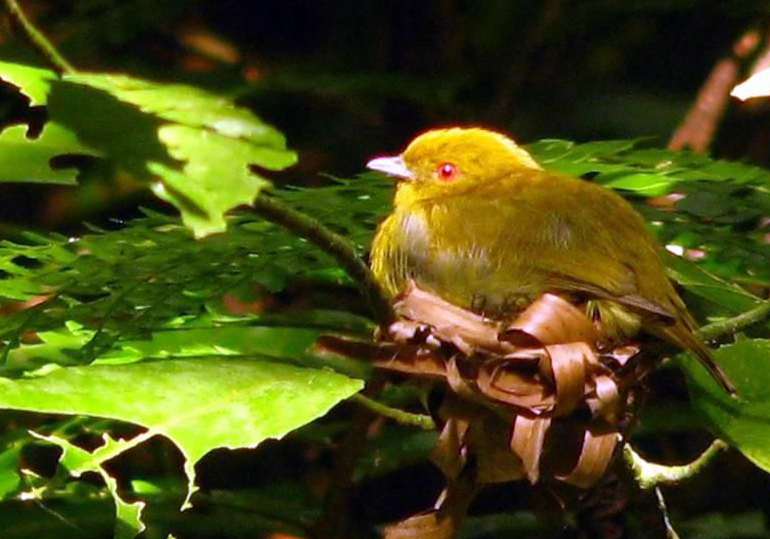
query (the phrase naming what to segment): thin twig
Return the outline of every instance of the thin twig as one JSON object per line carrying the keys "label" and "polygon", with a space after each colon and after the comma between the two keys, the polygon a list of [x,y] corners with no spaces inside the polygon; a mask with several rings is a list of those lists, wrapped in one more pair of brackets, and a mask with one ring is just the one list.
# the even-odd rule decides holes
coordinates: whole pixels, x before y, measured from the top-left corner
{"label": "thin twig", "polygon": [[434,430],[436,426],[432,418],[428,415],[411,413],[395,408],[390,407],[359,393],[352,396],[351,399],[382,416],[392,419],[398,423],[407,426],[411,426],[426,430]]}
{"label": "thin twig", "polygon": [[731,318],[703,326],[696,332],[699,337],[705,340],[714,339],[721,336],[735,333],[741,330],[770,318],[770,300],[763,302],[756,307]]}
{"label": "thin twig", "polygon": [[667,466],[647,461],[634,451],[630,444],[625,444],[623,451],[624,457],[640,487],[646,490],[661,484],[674,484],[693,476],[701,470],[722,450],[729,446],[723,441],[716,438],[706,450],[693,461],[685,465]]}
{"label": "thin twig", "polygon": [[31,23],[22,9],[16,0],[3,0],[12,19],[21,30],[25,38],[33,48],[42,54],[54,70],[60,74],[73,73],[77,70],[74,67],[40,31]]}
{"label": "thin twig", "polygon": [[668,511],[662,491],[656,486],[655,491],[656,499],[663,518],[667,536],[668,539],[680,539],[672,524],[670,520]]}
{"label": "thin twig", "polygon": [[286,228],[311,242],[336,259],[342,267],[355,282],[366,297],[376,321],[384,326],[391,323],[395,318],[390,300],[380,285],[374,278],[371,271],[364,261],[360,258],[352,244],[344,237],[332,231],[317,219],[296,210],[284,204],[272,196],[260,194],[256,199],[253,205],[257,213],[269,220]]}

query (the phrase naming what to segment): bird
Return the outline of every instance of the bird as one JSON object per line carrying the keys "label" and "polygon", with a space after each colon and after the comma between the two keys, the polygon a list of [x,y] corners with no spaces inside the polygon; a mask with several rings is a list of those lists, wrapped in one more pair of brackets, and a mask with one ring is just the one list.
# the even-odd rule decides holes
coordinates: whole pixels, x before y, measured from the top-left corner
{"label": "bird", "polygon": [[618,193],[586,180],[543,169],[530,154],[505,134],[479,127],[451,127],[430,130],[417,136],[399,156],[379,156],[367,162],[367,168],[393,177],[397,182],[392,212],[377,226],[370,253],[372,274],[390,298],[396,299],[411,283],[454,305],[494,320],[507,320],[544,293],[558,294],[584,305],[587,315],[598,323],[608,343],[621,343],[643,332],[696,355],[714,379],[731,395],[737,390],[704,343],[695,335],[696,323],[667,276],[660,249],[639,213]]}

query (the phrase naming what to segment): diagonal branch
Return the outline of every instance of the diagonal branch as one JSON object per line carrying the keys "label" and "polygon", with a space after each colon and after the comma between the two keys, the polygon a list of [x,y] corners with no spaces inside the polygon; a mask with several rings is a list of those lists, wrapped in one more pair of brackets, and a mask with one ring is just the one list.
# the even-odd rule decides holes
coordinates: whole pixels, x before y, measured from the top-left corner
{"label": "diagonal branch", "polygon": [[47,38],[44,34],[37,29],[29,20],[19,4],[16,0],[3,0],[11,18],[15,24],[19,27],[24,37],[32,47],[43,55],[54,70],[59,74],[72,73],[76,71],[74,67],[57,49]]}
{"label": "diagonal branch", "polygon": [[288,229],[292,232],[308,240],[336,259],[342,267],[355,282],[366,297],[376,321],[382,325],[389,325],[395,318],[391,302],[383,289],[375,279],[369,267],[357,254],[352,244],[344,237],[332,231],[316,219],[304,213],[298,211],[284,204],[275,198],[261,193],[256,199],[253,205],[256,211],[263,217]]}
{"label": "diagonal branch", "polygon": [[754,308],[728,319],[706,325],[700,328],[697,332],[698,336],[705,340],[710,340],[724,335],[736,333],[748,327],[761,322],[770,318],[770,300],[766,300]]}

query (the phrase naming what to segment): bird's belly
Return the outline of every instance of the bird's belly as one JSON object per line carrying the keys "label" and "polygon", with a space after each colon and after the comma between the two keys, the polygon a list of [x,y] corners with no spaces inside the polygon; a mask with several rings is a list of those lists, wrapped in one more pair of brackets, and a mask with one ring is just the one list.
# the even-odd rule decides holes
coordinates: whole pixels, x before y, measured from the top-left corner
{"label": "bird's belly", "polygon": [[527,271],[526,265],[522,264],[521,271],[508,267],[502,268],[488,248],[464,245],[462,249],[447,248],[432,238],[427,227],[417,218],[403,221],[405,242],[401,246],[404,281],[412,280],[421,288],[428,290],[456,305],[490,317],[507,317],[519,311],[543,292],[541,283]]}

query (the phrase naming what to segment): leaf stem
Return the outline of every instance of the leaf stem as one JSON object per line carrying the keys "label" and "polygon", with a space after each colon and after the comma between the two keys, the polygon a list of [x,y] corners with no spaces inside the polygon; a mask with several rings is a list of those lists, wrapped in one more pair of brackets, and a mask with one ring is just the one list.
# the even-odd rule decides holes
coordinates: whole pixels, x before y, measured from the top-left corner
{"label": "leaf stem", "polygon": [[261,193],[256,199],[253,205],[257,213],[269,220],[286,228],[311,242],[336,259],[341,266],[356,283],[367,299],[376,321],[382,325],[386,325],[392,322],[395,318],[390,301],[382,288],[374,278],[371,271],[367,265],[358,255],[354,247],[347,239],[331,230],[318,220],[304,213],[298,211],[282,203],[274,197]]}
{"label": "leaf stem", "polygon": [[705,340],[713,339],[728,334],[735,333],[741,330],[770,318],[770,299],[751,309],[731,318],[703,326],[697,332],[698,336]]}
{"label": "leaf stem", "polygon": [[728,447],[726,443],[719,439],[715,439],[707,449],[693,461],[685,465],[667,466],[647,461],[634,451],[630,444],[626,443],[623,449],[624,457],[640,487],[645,490],[655,487],[660,484],[668,484],[677,483],[694,475],[706,466],[719,451]]}
{"label": "leaf stem", "polygon": [[24,12],[16,0],[3,0],[12,19],[18,26],[21,30],[23,35],[32,47],[44,56],[53,69],[59,74],[74,73],[76,70],[47,38],[44,34],[33,25]]}
{"label": "leaf stem", "polygon": [[390,407],[359,393],[352,396],[351,399],[377,413],[385,417],[392,419],[398,423],[403,425],[417,427],[424,430],[433,430],[437,427],[431,417],[427,415],[410,413],[402,410]]}

